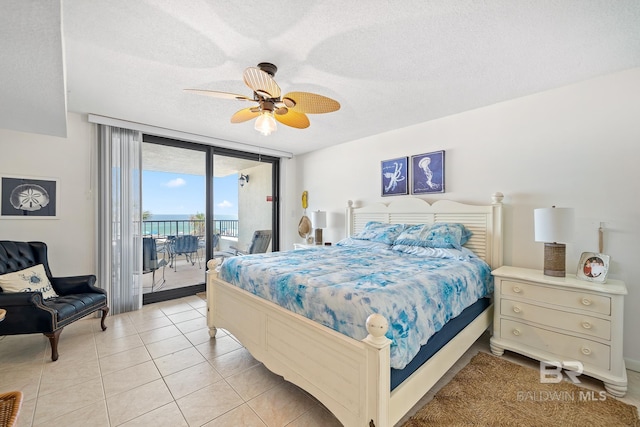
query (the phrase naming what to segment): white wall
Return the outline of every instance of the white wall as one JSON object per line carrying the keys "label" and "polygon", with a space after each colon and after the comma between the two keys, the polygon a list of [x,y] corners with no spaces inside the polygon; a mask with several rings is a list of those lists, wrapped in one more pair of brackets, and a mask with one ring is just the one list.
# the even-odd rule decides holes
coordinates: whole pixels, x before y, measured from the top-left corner
{"label": "white wall", "polygon": [[[272,168],[271,164],[260,164],[260,165],[242,170],[241,173],[249,176],[249,182],[242,187],[238,187],[238,193],[239,233],[237,247],[242,250],[247,250],[251,242],[255,230],[272,230],[272,202],[267,201],[267,196],[272,196]],[[271,246],[266,250],[271,252]]]}
{"label": "white wall", "polygon": [[[422,198],[432,201],[442,198],[488,205],[492,193],[499,191],[505,193],[505,264],[540,269],[543,264],[543,244],[533,241],[533,209],[539,207],[574,207],[576,212],[576,240],[567,246],[567,270],[575,272],[581,251],[598,251],[597,229],[601,221],[605,223],[604,253],[611,255],[610,277],[625,280],[629,290],[625,305],[625,356],[636,370],[640,368],[640,344],[635,327],[640,324],[640,285],[635,275],[640,239],[640,180],[637,176],[640,158],[640,69],[634,69],[573,85],[355,141],[300,156],[290,161],[288,182],[297,186],[286,193],[298,198],[303,190],[309,190],[309,210],[328,210],[329,217],[324,240],[335,242],[344,236],[344,214],[347,200],[352,199],[362,203],[393,200],[380,197],[380,164],[382,160],[445,149],[446,193]],[[294,233],[303,210],[297,200],[282,211],[284,235],[281,249],[290,248],[294,241],[302,240]]]}
{"label": "white wall", "polygon": [[0,129],[0,176],[22,176],[55,178],[59,179],[59,204],[58,219],[0,219],[0,240],[44,241],[49,247],[49,263],[54,276],[63,276],[87,274],[95,274],[96,269],[95,262],[96,245],[95,232],[95,211],[94,202],[95,196],[94,157],[92,150],[96,137],[95,126],[86,121],[86,117],[75,114],[68,114],[68,138],[54,137]]}

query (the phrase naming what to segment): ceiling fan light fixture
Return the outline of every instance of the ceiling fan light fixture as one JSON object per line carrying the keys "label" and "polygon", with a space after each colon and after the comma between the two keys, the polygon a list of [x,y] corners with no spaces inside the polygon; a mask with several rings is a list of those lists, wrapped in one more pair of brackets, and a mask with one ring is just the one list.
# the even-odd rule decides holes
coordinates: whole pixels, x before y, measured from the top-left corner
{"label": "ceiling fan light fixture", "polygon": [[256,119],[254,128],[263,135],[269,135],[277,130],[277,125],[276,121],[271,112],[265,111]]}

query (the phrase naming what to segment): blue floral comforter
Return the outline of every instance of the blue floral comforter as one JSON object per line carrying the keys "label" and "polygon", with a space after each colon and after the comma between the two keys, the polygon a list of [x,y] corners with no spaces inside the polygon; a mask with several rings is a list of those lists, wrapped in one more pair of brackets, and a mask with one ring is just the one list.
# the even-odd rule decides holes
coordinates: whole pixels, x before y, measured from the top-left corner
{"label": "blue floral comforter", "polygon": [[219,278],[355,339],[361,340],[367,336],[365,324],[368,316],[374,312],[385,316],[389,323],[388,338],[392,340],[391,351],[391,367],[401,369],[416,355],[420,347],[450,319],[457,316],[467,307],[492,292],[493,284],[489,266],[482,259],[472,256],[427,256],[395,251],[351,246],[334,246],[227,258],[221,267]]}

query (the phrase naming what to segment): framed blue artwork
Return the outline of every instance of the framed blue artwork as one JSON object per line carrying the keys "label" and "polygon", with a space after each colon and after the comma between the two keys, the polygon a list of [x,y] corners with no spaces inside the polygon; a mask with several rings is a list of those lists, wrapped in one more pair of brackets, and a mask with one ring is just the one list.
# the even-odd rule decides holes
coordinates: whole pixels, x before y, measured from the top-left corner
{"label": "framed blue artwork", "polygon": [[444,156],[445,152],[443,150],[429,153],[411,156],[412,176],[412,194],[437,193],[441,193],[445,192]]}
{"label": "framed blue artwork", "polygon": [[382,161],[381,164],[382,196],[403,195],[407,195],[409,186],[408,182],[409,178],[408,171],[408,156],[400,158]]}

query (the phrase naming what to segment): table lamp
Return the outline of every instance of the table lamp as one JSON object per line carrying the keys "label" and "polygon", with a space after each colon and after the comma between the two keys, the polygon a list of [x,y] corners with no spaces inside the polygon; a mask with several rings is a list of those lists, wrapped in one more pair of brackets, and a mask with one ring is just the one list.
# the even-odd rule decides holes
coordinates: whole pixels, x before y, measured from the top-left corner
{"label": "table lamp", "polygon": [[313,226],[315,230],[315,245],[322,245],[323,243],[322,229],[326,227],[327,225],[326,212],[318,210],[311,213],[312,215],[311,221]]}
{"label": "table lamp", "polygon": [[565,243],[571,242],[573,237],[574,227],[574,212],[573,208],[557,208],[554,206],[551,208],[540,208],[534,210],[534,215],[535,241],[545,243],[544,256],[544,275],[558,277],[565,277],[566,273],[565,269],[566,261],[566,247]]}

